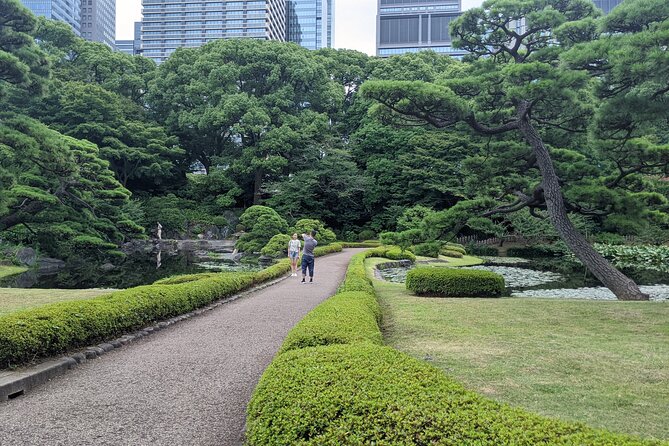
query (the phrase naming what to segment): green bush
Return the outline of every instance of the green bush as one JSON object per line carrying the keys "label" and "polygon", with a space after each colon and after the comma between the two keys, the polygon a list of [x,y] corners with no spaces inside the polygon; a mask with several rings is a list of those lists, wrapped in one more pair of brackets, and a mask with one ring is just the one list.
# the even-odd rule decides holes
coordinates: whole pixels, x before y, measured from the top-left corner
{"label": "green bush", "polygon": [[265,371],[248,407],[247,440],[249,446],[296,445],[319,445],[328,446],[351,445],[472,445],[487,446],[510,445],[520,446],[551,445],[627,446],[660,445],[660,441],[646,440],[595,430],[581,424],[553,420],[489,400],[465,389],[440,370],[393,349],[368,343],[302,348],[279,355]]}
{"label": "green bush", "polygon": [[444,256],[454,258],[462,258],[465,256],[461,253],[462,252],[445,249],[443,249],[439,252]]}
{"label": "green bush", "polygon": [[383,257],[393,260],[409,260],[414,263],[417,257],[412,253],[408,251],[403,251],[398,247],[391,247],[386,250],[382,256]]}
{"label": "green bush", "polygon": [[365,242],[375,238],[376,234],[373,230],[369,229],[365,229],[359,232],[357,239],[362,242]]}
{"label": "green bush", "polygon": [[467,255],[467,251],[463,245],[455,243],[449,242],[447,242],[442,244],[442,250],[445,250],[459,252],[464,255]]}
{"label": "green bush", "polygon": [[549,244],[538,244],[533,246],[509,248],[506,254],[510,257],[536,258],[549,257],[555,257],[563,255],[567,253],[563,247],[559,245]]}
{"label": "green bush", "polygon": [[342,246],[345,248],[374,248],[380,246],[380,242],[371,241],[368,241],[364,242],[341,242]]}
{"label": "green bush", "polygon": [[470,244],[466,246],[466,250],[470,255],[481,256],[498,256],[499,254],[498,249],[494,246],[479,244]]}
{"label": "green bush", "polygon": [[292,233],[297,233],[301,238],[301,234],[308,233],[313,230],[317,230],[317,234],[315,237],[319,245],[324,246],[334,242],[336,239],[335,233],[331,230],[325,227],[323,223],[319,220],[313,219],[302,219],[297,222],[291,232]]}
{"label": "green bush", "polygon": [[269,242],[272,237],[278,234],[285,234],[288,230],[287,222],[275,211],[268,207],[255,205],[248,208],[240,217],[239,221],[245,232],[239,239],[236,246],[239,251],[246,252],[260,252],[263,247]]}
{"label": "green bush", "polygon": [[292,350],[313,346],[337,344],[347,344],[366,341],[382,345],[382,336],[378,324],[380,316],[380,309],[373,294],[358,291],[354,292],[339,293],[319,305],[291,330],[285,340],[279,353],[283,353]]}
{"label": "green bush", "polygon": [[343,248],[341,244],[339,243],[334,243],[336,244],[332,244],[325,246],[320,246],[315,248],[314,251],[315,256],[321,256],[338,252],[341,252]]}
{"label": "green bush", "polygon": [[272,258],[276,258],[287,257],[288,244],[291,239],[290,235],[282,234],[277,234],[271,238],[269,242],[261,249],[261,254]]}
{"label": "green bush", "polygon": [[437,258],[439,257],[441,247],[441,243],[436,241],[427,242],[415,245],[413,251],[414,255],[421,256]]}
{"label": "green bush", "polygon": [[425,295],[447,297],[495,297],[500,296],[504,293],[505,287],[504,279],[501,275],[487,271],[436,267],[424,267],[411,270],[407,273],[406,289],[412,291],[419,295]]}
{"label": "green bush", "polygon": [[362,291],[367,293],[374,294],[374,289],[366,273],[364,262],[367,257],[372,257],[375,251],[372,250],[357,254],[352,257],[347,270],[345,278],[339,288],[338,292],[345,292]]}

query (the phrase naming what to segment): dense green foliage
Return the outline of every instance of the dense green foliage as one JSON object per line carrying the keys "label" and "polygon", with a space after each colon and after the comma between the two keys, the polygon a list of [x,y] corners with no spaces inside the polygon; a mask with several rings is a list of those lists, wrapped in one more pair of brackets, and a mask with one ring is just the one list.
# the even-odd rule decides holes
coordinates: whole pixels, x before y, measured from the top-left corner
{"label": "dense green foliage", "polygon": [[[495,402],[468,391],[437,368],[390,348],[379,345],[378,308],[373,289],[339,293],[318,307],[291,331],[280,353],[265,371],[255,391],[247,410],[247,441],[249,445],[339,445],[368,444],[390,445],[465,444],[495,445],[506,444],[534,446],[538,444],[557,445],[661,445],[659,441],[637,439],[632,437],[595,430],[580,424],[552,420]],[[370,284],[365,274],[364,259],[373,254],[371,250],[353,257],[344,283]]]}
{"label": "dense green foliage", "polygon": [[288,224],[277,212],[270,208],[264,206],[254,205],[247,209],[240,217],[239,223],[244,233],[239,239],[236,246],[240,251],[249,252],[260,252],[263,247],[276,235],[286,233],[288,229]]}
{"label": "dense green foliage", "polygon": [[499,297],[505,292],[505,283],[503,277],[495,272],[453,268],[431,267],[422,267],[410,270],[407,275],[405,288],[419,295],[445,297]]}
{"label": "dense green foliage", "polygon": [[[452,28],[455,43],[473,54],[463,62],[428,52],[381,59],[348,50],[309,51],[292,44],[228,38],[197,48],[181,48],[159,67],[144,57],[132,57],[75,36],[67,25],[35,17],[16,0],[0,0],[0,105],[6,114],[0,117],[0,125],[37,129],[37,120],[76,145],[86,145],[107,176],[111,172],[125,198],[102,202],[82,197],[94,186],[77,181],[68,182],[68,192],[87,202],[75,209],[49,179],[42,184],[33,177],[61,171],[65,162],[48,156],[25,177],[19,175],[31,158],[3,157],[0,167],[0,227],[1,238],[35,246],[61,258],[72,254],[71,240],[79,236],[99,238],[95,255],[110,256],[107,245],[148,234],[161,222],[166,237],[194,238],[216,227],[222,235],[236,232],[237,217],[253,204],[271,206],[284,221],[267,222],[255,229],[246,222],[242,249],[259,252],[274,235],[308,227],[300,219],[318,220],[319,242],[324,245],[336,239],[365,240],[390,231],[400,235],[391,243],[405,250],[414,244],[451,240],[460,235],[491,236],[520,235],[526,238],[554,239],[557,235],[546,218],[546,203],[535,158],[527,142],[501,131],[514,117],[517,98],[534,101],[531,120],[550,151],[571,219],[580,231],[642,236],[647,243],[659,243],[668,239],[669,182],[663,181],[668,164],[666,44],[669,13],[663,0],[630,0],[604,18],[586,0],[490,1],[467,12]],[[528,16],[528,30],[517,55],[512,55],[506,23]],[[39,222],[24,218],[39,206]],[[421,107],[428,115],[406,118]],[[58,193],[58,202],[47,199]]]}

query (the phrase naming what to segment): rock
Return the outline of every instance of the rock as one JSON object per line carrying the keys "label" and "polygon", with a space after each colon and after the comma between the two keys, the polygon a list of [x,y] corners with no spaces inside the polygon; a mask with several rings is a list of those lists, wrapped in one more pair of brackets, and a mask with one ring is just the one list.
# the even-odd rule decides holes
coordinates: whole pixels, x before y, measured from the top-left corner
{"label": "rock", "polygon": [[35,250],[31,248],[22,248],[17,251],[16,255],[16,259],[23,265],[29,266],[33,266],[37,261],[37,254]]}
{"label": "rock", "polygon": [[116,267],[116,266],[111,263],[108,262],[100,266],[100,270],[103,272],[110,272],[117,268]]}

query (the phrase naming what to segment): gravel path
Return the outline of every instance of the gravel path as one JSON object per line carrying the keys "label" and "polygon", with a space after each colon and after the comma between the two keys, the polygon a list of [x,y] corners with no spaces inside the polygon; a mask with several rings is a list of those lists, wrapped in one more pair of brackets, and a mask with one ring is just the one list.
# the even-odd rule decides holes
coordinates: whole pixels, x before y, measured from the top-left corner
{"label": "gravel path", "polygon": [[239,445],[243,443],[246,405],[263,371],[276,353],[288,331],[311,309],[335,292],[342,279],[351,256],[360,250],[349,249],[342,253],[316,259],[316,283],[301,285],[298,278],[293,277],[250,296],[221,306],[216,309],[168,328],[95,360],[87,361],[72,371],[17,399],[0,404],[0,445],[134,445]]}

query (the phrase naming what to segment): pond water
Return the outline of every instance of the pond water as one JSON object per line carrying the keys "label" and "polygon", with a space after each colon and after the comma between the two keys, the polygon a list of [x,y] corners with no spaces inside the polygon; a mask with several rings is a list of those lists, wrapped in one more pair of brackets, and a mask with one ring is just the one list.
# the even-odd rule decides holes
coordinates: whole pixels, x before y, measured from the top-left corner
{"label": "pond water", "polygon": [[84,259],[70,260],[64,268],[55,273],[45,274],[36,269],[0,280],[0,287],[27,288],[47,288],[70,289],[105,288],[122,289],[152,283],[160,279],[176,275],[197,273],[211,271],[255,271],[263,268],[251,260],[242,263],[230,261],[215,253],[196,251],[178,251],[170,253],[145,253],[139,252],[127,255],[124,259],[113,264],[102,264]]}
{"label": "pond water", "polygon": [[[508,294],[512,297],[564,298],[598,300],[616,300],[615,296],[596,279],[585,272],[582,266],[568,265],[556,260],[539,260],[508,258],[484,258],[486,264],[466,268],[470,269],[485,270],[500,274],[504,277]],[[651,296],[651,300],[658,301],[669,301],[669,275],[652,271],[644,270],[630,271],[623,271],[641,286],[641,290]],[[385,280],[397,283],[404,283],[408,272],[412,267],[395,267],[378,270],[378,275]]]}

